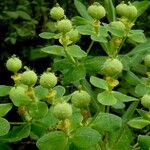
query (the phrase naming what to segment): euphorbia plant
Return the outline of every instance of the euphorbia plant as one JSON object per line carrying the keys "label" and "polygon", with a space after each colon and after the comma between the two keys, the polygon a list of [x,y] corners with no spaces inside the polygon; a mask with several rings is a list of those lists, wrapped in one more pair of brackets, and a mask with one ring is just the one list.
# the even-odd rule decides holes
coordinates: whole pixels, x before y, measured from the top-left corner
{"label": "euphorbia plant", "polygon": [[[52,45],[42,48],[42,52],[55,56],[53,64],[41,75],[37,75],[34,70],[24,67],[25,71],[21,72],[22,64],[21,60],[14,55],[6,61],[6,68],[14,74],[10,77],[14,80],[14,86],[9,86],[1,85],[0,97],[9,95],[11,102],[4,104],[0,104],[1,125],[0,126],[0,137],[1,147],[7,147],[7,143],[17,142],[28,137],[26,140],[32,140],[40,150],[108,150],[120,150],[139,149],[148,150],[150,147],[150,138],[149,134],[150,124],[150,79],[149,66],[150,58],[148,52],[150,45],[144,35],[142,30],[138,30],[132,29],[135,23],[136,19],[144,9],[140,9],[139,6],[144,4],[142,2],[125,4],[124,2],[114,7],[111,1],[104,1],[105,7],[96,2],[87,8],[79,1],[75,0],[75,5],[82,17],[76,16],[71,20],[66,17],[63,9],[57,3],[50,11],[50,15],[53,20],[57,30],[53,33],[47,32],[40,33],[40,37],[47,39],[54,39],[59,41],[59,45]],[[3,118],[15,105],[16,109],[21,118],[21,122],[9,122]],[[91,42],[87,51],[82,49],[77,43],[82,42],[81,35],[90,36]],[[95,51],[94,43],[99,44],[98,50],[103,51],[103,55],[92,56],[94,49]],[[123,52],[126,47],[126,41],[136,48]],[[132,128],[140,129],[142,135],[138,135]],[[104,18],[107,19],[105,23],[101,20]]]}

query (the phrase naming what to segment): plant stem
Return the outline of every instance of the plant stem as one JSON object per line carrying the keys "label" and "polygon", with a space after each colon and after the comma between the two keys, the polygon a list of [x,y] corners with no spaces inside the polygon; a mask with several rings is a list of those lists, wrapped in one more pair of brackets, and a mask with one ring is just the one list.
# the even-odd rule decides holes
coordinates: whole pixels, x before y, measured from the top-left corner
{"label": "plant stem", "polygon": [[27,122],[8,122],[12,125],[18,125],[27,124]]}
{"label": "plant stem", "polygon": [[89,53],[94,43],[94,41],[92,40],[87,50],[87,55]]}

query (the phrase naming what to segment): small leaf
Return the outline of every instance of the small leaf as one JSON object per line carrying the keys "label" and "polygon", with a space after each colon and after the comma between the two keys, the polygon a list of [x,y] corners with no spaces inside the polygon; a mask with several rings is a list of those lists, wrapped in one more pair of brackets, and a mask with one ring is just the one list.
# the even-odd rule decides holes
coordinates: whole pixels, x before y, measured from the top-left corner
{"label": "small leaf", "polygon": [[5,14],[14,19],[17,19],[19,15],[18,14],[16,11],[4,11]]}
{"label": "small leaf", "polygon": [[130,126],[137,129],[141,129],[150,124],[150,121],[149,120],[145,120],[145,119],[138,117],[140,118],[135,118],[129,121],[128,124]]}
{"label": "small leaf", "polygon": [[107,42],[107,39],[101,35],[97,36],[95,35],[91,35],[91,38],[93,41],[105,43]]}
{"label": "small leaf", "polygon": [[116,91],[113,91],[113,94],[116,99],[121,102],[128,102],[133,101],[137,101],[137,99],[133,97],[129,96],[126,95]]}
{"label": "small leaf", "polygon": [[38,140],[36,144],[39,149],[42,150],[65,150],[65,148],[67,144],[68,140],[66,135],[61,131],[53,131],[55,132],[51,132],[47,134],[46,134]]}
{"label": "small leaf", "polygon": [[48,107],[46,103],[44,102],[39,102],[41,101],[37,102],[33,102],[27,106],[27,108],[29,112],[29,113],[34,119],[38,119],[43,117],[46,116],[47,112],[48,114]]}
{"label": "small leaf", "polygon": [[27,125],[22,125],[13,127],[13,128],[7,135],[0,137],[0,141],[5,142],[10,142],[10,143],[19,141],[23,139],[23,138],[27,138],[29,136],[31,127],[29,124],[25,124]]}
{"label": "small leaf", "polygon": [[93,20],[92,19],[88,14],[86,7],[78,0],[74,0],[74,4],[77,10],[81,16],[89,20]]}
{"label": "small leaf", "polygon": [[2,117],[6,115],[11,109],[13,105],[10,103],[6,103],[4,104],[0,104],[0,117]]}
{"label": "small leaf", "polygon": [[0,97],[7,96],[8,95],[11,88],[11,86],[1,85],[0,86]]}
{"label": "small leaf", "polygon": [[55,98],[59,98],[63,96],[64,95],[66,91],[64,87],[62,86],[56,86],[52,89],[56,90],[56,94]]}
{"label": "small leaf", "polygon": [[145,36],[142,30],[131,30],[128,36],[129,39],[135,42],[139,43],[143,43],[147,41]]}
{"label": "small leaf", "polygon": [[84,148],[86,149],[92,146],[93,146],[99,142],[101,138],[101,135],[95,130],[88,127],[83,127],[81,128],[76,130],[76,131],[72,139],[72,141],[74,144],[76,146],[80,148]]}
{"label": "small leaf", "polygon": [[50,39],[54,38],[56,34],[55,33],[47,32],[43,32],[39,34],[40,37],[44,39]]}
{"label": "small leaf", "polygon": [[78,30],[80,34],[85,35],[95,35],[95,31],[93,27],[90,25],[80,25],[82,26],[78,26],[77,29]]}
{"label": "small leaf", "polygon": [[63,47],[61,46],[54,45],[52,46],[48,46],[41,49],[42,51],[48,54],[58,55],[59,56],[65,56]]}
{"label": "small leaf", "polygon": [[10,126],[9,122],[5,119],[0,117],[0,136],[6,135],[9,131],[10,130]]}
{"label": "small leaf", "polygon": [[122,126],[122,119],[119,117],[113,114],[107,113],[102,113],[100,112],[92,123],[91,125],[92,127],[93,128],[99,131],[100,132],[105,132],[105,131],[109,132],[113,132],[120,129]]}
{"label": "small leaf", "polygon": [[104,0],[104,5],[107,12],[107,17],[110,23],[111,22],[116,20],[116,18],[115,9],[113,5],[113,1],[111,0]]}
{"label": "small leaf", "polygon": [[63,82],[64,84],[68,84],[79,81],[80,80],[85,78],[86,72],[85,67],[81,65],[79,66],[78,66],[74,68],[69,69],[69,71],[64,74]]}
{"label": "small leaf", "polygon": [[37,86],[34,88],[35,96],[40,100],[44,99],[47,95],[48,93],[48,89],[44,88],[39,85],[40,86]]}
{"label": "small leaf", "polygon": [[114,97],[112,92],[108,91],[104,91],[104,92],[98,94],[97,98],[98,102],[99,102],[103,105],[106,105],[111,106],[117,103],[117,99]]}
{"label": "small leaf", "polygon": [[108,90],[108,85],[106,81],[102,79],[92,76],[90,78],[90,83],[96,87],[103,89]]}
{"label": "small leaf", "polygon": [[138,142],[142,150],[149,150],[150,148],[150,136],[143,135],[139,135],[138,138]]}
{"label": "small leaf", "polygon": [[138,84],[135,88],[135,92],[138,96],[142,96],[146,94],[150,91],[150,87],[144,84]]}
{"label": "small leaf", "polygon": [[89,24],[87,23],[91,22],[86,19],[79,16],[76,16],[72,18],[72,20],[73,24],[77,25],[77,26]]}
{"label": "small leaf", "polygon": [[23,11],[17,11],[19,17],[26,20],[31,20],[31,18],[28,13],[27,13]]}
{"label": "small leaf", "polygon": [[75,45],[70,45],[72,46],[67,47],[67,52],[73,57],[79,58],[86,57],[87,56],[86,52],[83,51],[79,46]]}

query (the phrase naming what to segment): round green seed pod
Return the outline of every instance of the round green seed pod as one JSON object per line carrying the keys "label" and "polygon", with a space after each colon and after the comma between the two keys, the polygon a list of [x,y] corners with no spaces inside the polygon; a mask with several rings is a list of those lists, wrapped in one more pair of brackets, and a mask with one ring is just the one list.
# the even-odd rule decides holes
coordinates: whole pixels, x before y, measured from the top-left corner
{"label": "round green seed pod", "polygon": [[13,55],[12,57],[8,59],[6,63],[6,67],[9,71],[14,72],[16,72],[20,70],[22,66],[22,61],[20,59]]}
{"label": "round green seed pod", "polygon": [[118,30],[125,31],[125,27],[126,28],[124,24],[120,21],[114,21],[110,23],[110,27],[111,27]]}
{"label": "round green seed pod", "polygon": [[105,16],[106,14],[105,8],[101,5],[99,3],[95,2],[94,4],[88,7],[88,11],[87,9],[89,15],[93,18],[99,20]]}
{"label": "round green seed pod", "polygon": [[150,54],[146,55],[144,58],[144,62],[145,66],[150,67]]}
{"label": "round green seed pod", "polygon": [[72,42],[77,42],[78,41],[80,37],[79,33],[77,29],[73,29],[66,34],[69,36],[69,40],[74,41]]}
{"label": "round green seed pod", "polygon": [[70,31],[71,31],[72,27],[72,22],[71,21],[67,19],[62,19],[64,20],[60,20],[57,24],[57,30],[58,28],[59,32],[66,33]]}
{"label": "round green seed pod", "polygon": [[82,91],[76,91],[72,94],[71,101],[74,106],[78,108],[86,108],[89,104],[91,100],[91,98],[89,94],[85,91],[81,90]]}
{"label": "round green seed pod", "polygon": [[62,120],[69,119],[72,115],[72,108],[70,104],[66,103],[59,103],[55,105],[53,109],[53,113],[54,115],[57,119]]}
{"label": "round green seed pod", "polygon": [[116,11],[118,15],[123,16],[127,16],[128,12],[128,5],[123,3],[120,4],[116,6]]}
{"label": "round green seed pod", "polygon": [[115,76],[119,75],[122,71],[123,67],[122,63],[117,59],[113,59],[109,58],[111,59],[107,59],[103,65],[102,70],[103,74],[107,76]]}
{"label": "round green seed pod", "polygon": [[150,95],[149,94],[145,94],[142,98],[141,100],[141,104],[146,108],[150,109]]}
{"label": "round green seed pod", "polygon": [[47,89],[52,88],[57,84],[57,78],[54,73],[46,72],[44,73],[40,76],[40,85],[45,88],[49,88]]}
{"label": "round green seed pod", "polygon": [[128,12],[125,16],[129,19],[132,20],[136,18],[137,16],[137,12],[138,14],[137,8],[131,4],[129,4],[127,8]]}
{"label": "round green seed pod", "polygon": [[28,70],[24,72],[21,74],[21,82],[26,85],[30,86],[34,86],[36,84],[37,80],[37,75],[34,71],[30,70]]}
{"label": "round green seed pod", "polygon": [[51,17],[56,20],[59,20],[63,18],[64,16],[64,11],[62,7],[58,6],[54,7],[53,7],[50,12]]}

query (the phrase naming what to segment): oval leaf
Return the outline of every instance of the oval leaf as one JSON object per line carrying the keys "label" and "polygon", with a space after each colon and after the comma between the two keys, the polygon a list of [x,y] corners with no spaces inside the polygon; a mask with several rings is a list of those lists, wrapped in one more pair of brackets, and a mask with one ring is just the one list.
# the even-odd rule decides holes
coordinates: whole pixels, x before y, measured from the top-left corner
{"label": "oval leaf", "polygon": [[0,117],[2,117],[6,115],[11,109],[12,108],[12,104],[11,103],[7,103],[5,104],[0,104]]}
{"label": "oval leaf", "polygon": [[9,131],[10,130],[10,126],[9,122],[5,119],[0,117],[0,136],[6,135]]}

